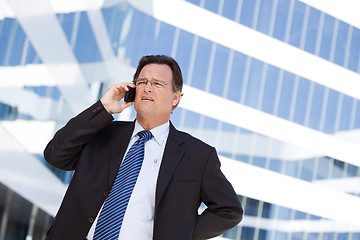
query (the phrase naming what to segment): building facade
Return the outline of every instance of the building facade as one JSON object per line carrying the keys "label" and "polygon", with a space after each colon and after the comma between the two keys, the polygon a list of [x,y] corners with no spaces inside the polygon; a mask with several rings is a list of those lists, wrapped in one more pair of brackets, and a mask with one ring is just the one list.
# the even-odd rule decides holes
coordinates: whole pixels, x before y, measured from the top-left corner
{"label": "building facade", "polygon": [[[44,239],[48,227],[56,213],[72,174],[54,169],[45,162],[42,151],[55,132],[72,117],[98,100],[104,91],[115,82],[130,82],[140,57],[150,54],[164,54],[176,58],[182,70],[185,84],[180,104],[171,117],[171,121],[180,130],[184,130],[217,148],[223,171],[237,192],[245,210],[244,221],[220,237],[225,239],[266,240],[360,240],[360,26],[359,3],[355,0],[341,1],[279,0],[113,0],[70,1],[50,0],[0,0],[0,239]],[[133,107],[114,117],[121,120],[134,120],[135,114]]]}

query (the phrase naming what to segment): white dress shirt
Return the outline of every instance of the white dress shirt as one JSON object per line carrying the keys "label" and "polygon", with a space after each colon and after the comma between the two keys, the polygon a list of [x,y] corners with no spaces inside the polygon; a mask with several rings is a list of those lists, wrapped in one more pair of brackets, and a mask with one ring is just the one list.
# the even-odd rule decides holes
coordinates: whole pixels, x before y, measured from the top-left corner
{"label": "white dress shirt", "polygon": [[[151,240],[153,236],[153,225],[155,201],[155,194],[157,179],[164,150],[169,132],[169,122],[164,124],[150,130],[153,135],[152,139],[148,140],[145,144],[144,160],[126,210],[119,235],[119,240]],[[125,157],[129,149],[138,138],[137,133],[145,129],[136,121],[133,133],[124,156]],[[102,208],[101,208],[87,235],[87,240],[92,240],[95,230],[98,218]]]}

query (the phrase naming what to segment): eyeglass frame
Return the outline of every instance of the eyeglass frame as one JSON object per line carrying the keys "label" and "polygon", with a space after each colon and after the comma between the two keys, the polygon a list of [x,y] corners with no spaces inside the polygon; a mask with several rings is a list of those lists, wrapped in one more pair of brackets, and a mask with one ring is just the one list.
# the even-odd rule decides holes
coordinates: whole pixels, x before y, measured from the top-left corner
{"label": "eyeglass frame", "polygon": [[[146,78],[137,78],[134,83],[136,86],[137,88],[138,86],[139,88],[138,82],[139,80],[144,81],[145,85],[139,87],[143,87],[145,87],[150,81],[150,84],[151,86],[159,89],[159,88],[163,88],[169,85],[169,84],[162,80],[154,79],[150,80]],[[157,87],[156,83],[160,83],[159,84]]]}

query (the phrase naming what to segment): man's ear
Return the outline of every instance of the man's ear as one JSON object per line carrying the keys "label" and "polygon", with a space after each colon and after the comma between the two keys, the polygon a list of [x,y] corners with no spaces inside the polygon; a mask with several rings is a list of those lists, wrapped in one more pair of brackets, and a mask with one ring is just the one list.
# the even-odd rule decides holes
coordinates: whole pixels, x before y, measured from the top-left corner
{"label": "man's ear", "polygon": [[181,96],[182,95],[180,91],[176,91],[178,92],[175,92],[173,97],[172,104],[173,107],[177,105],[179,103]]}

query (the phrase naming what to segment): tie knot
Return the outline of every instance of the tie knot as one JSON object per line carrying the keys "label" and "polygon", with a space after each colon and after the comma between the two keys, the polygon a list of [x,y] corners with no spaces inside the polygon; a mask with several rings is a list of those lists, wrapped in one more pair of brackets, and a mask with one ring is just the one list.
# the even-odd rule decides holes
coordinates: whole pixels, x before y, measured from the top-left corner
{"label": "tie knot", "polygon": [[148,131],[142,130],[144,131],[140,131],[137,135],[140,137],[138,138],[145,141],[145,142],[149,140],[153,137],[152,133],[149,131]]}

